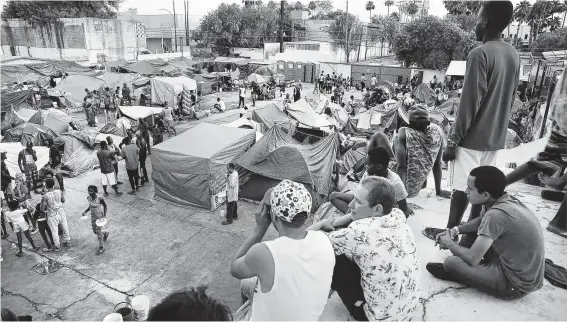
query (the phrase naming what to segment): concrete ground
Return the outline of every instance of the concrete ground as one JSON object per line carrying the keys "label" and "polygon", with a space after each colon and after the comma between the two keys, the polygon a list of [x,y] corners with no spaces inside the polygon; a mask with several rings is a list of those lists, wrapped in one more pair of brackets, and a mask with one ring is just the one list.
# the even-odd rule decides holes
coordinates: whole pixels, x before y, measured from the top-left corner
{"label": "concrete ground", "polygon": [[[30,315],[36,320],[101,320],[121,302],[141,294],[148,295],[153,306],[172,291],[206,284],[212,296],[223,301],[234,311],[240,306],[239,282],[230,275],[229,268],[232,257],[254,226],[254,204],[239,202],[240,219],[230,226],[222,226],[219,209],[215,212],[189,207],[182,207],[154,200],[153,182],[148,183],[137,196],[125,195],[118,197],[112,195],[107,198],[110,236],[106,244],[106,252],[100,256],[96,255],[98,244],[89,222],[81,220],[81,213],[87,206],[87,185],[99,185],[98,170],[73,178],[66,178],[66,199],[65,208],[71,233],[72,247],[59,253],[32,252],[29,244],[25,241],[25,257],[15,257],[16,250],[9,245],[15,242],[15,235],[12,231],[7,240],[2,240],[1,289],[2,307],[11,309],[18,315]],[[433,189],[429,188],[410,200],[417,214],[408,220],[414,232],[422,267],[421,280],[421,303],[415,313],[414,320],[567,320],[567,312],[562,303],[567,303],[567,292],[552,285],[546,281],[542,289],[516,301],[511,302],[501,301],[459,284],[437,280],[424,269],[427,262],[441,262],[450,253],[438,249],[420,233],[423,227],[430,226],[443,227],[446,223],[450,200],[436,198]],[[559,203],[542,200],[539,196],[541,189],[517,183],[508,190],[529,206],[538,217],[544,229],[557,211]],[[544,230],[546,256],[561,266],[567,267],[567,240]],[[332,295],[320,320],[340,321],[349,319],[348,313],[336,295]],[[39,276],[32,267],[47,260],[52,260],[64,265],[56,273]],[[123,160],[120,164],[119,180],[126,183],[119,188],[124,192],[129,191]],[[230,121],[237,111],[231,111],[210,119],[217,122]],[[40,234],[32,236],[37,245],[44,247]],[[276,232],[271,228],[265,239],[276,238]],[[184,123],[182,128],[189,128],[193,123]],[[39,202],[39,196],[34,196],[34,202]],[[434,187],[431,178],[428,187]],[[528,145],[522,154],[531,149]]]}

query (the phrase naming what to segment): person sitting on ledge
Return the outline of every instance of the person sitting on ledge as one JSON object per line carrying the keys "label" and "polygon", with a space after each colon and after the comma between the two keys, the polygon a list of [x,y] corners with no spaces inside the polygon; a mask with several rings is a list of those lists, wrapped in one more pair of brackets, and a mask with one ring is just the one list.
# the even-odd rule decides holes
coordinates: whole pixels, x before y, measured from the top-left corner
{"label": "person sitting on ledge", "polygon": [[[473,287],[498,298],[508,300],[520,298],[529,293],[539,290],[543,285],[545,258],[543,232],[540,224],[533,212],[518,200],[505,192],[506,178],[502,171],[492,166],[481,166],[472,170],[468,178],[466,193],[471,203],[484,206],[481,216],[439,234],[435,237],[441,248],[450,250],[453,255],[449,257],[442,263],[428,263],[426,269],[436,278],[459,282]],[[464,235],[458,245],[454,239],[459,233]]]}

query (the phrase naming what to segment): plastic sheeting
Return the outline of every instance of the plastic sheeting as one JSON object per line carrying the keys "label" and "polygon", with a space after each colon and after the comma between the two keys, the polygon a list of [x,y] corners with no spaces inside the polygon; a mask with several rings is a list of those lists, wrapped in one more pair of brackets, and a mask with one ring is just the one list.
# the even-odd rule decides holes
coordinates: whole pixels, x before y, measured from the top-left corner
{"label": "plastic sheeting", "polygon": [[308,102],[303,98],[302,98],[289,106],[287,110],[290,115],[301,124],[307,126],[318,129],[325,127],[328,127],[332,125],[324,116],[316,113]]}
{"label": "plastic sheeting", "polygon": [[16,83],[31,82],[35,82],[42,78],[46,78],[47,77],[38,72],[24,65],[14,65],[12,66],[2,66],[1,71],[1,82],[11,84]]}
{"label": "plastic sheeting", "polygon": [[263,108],[253,110],[251,119],[266,126],[264,132],[272,128],[276,124],[287,129],[291,129],[294,125],[292,127],[292,122],[289,117],[284,114],[275,104],[271,104]]}
{"label": "plastic sheeting", "polygon": [[196,81],[188,77],[184,76],[179,76],[177,77],[155,77],[150,79],[151,89],[151,99],[153,104],[162,104],[166,102],[171,106],[176,106],[177,101],[177,97],[184,89],[189,90],[196,90],[197,88]]}
{"label": "plastic sheeting", "polygon": [[116,119],[116,124],[109,123],[104,126],[100,131],[100,133],[106,134],[110,134],[123,137],[127,136],[127,132],[132,126],[130,122],[127,118],[121,118],[117,120]]}
{"label": "plastic sheeting", "polygon": [[294,140],[279,127],[273,127],[261,140],[237,160],[237,164],[253,173],[274,179],[281,180],[287,179],[306,184],[312,185],[317,193],[327,196],[332,190],[332,175],[334,163],[340,142],[338,134],[333,134],[311,145],[303,145]]}
{"label": "plastic sheeting", "polygon": [[201,123],[181,134],[159,144],[152,148],[152,177],[155,183],[155,196],[161,199],[187,206],[195,206],[213,210],[223,202],[221,195],[225,191],[226,181],[226,166],[243,153],[253,144],[255,137],[255,131],[250,129],[243,129],[205,123]]}
{"label": "plastic sheeting", "polygon": [[81,106],[86,95],[85,89],[89,89],[91,91],[96,90],[100,90],[104,86],[105,82],[104,80],[95,77],[80,75],[71,75],[64,78],[57,86],[52,89],[53,91],[57,91],[65,96],[70,102],[76,106]]}
{"label": "plastic sheeting", "polygon": [[9,111],[12,106],[16,111],[22,108],[32,109],[33,99],[33,90],[21,90],[23,91],[18,91],[10,93],[6,93],[2,94],[1,101],[1,111],[5,112]]}
{"label": "plastic sheeting", "polygon": [[99,166],[98,158],[94,149],[97,143],[96,137],[92,134],[84,131],[72,131],[62,135],[54,140],[54,145],[59,146],[64,145],[64,151],[62,157],[62,170],[70,176],[76,176],[91,171]]}
{"label": "plastic sheeting", "polygon": [[136,83],[145,81],[149,81],[149,79],[139,74],[125,73],[106,72],[103,74],[97,77],[105,82],[104,87],[108,87],[114,91],[118,86],[122,87],[123,84],[126,83],[128,87],[132,88],[134,83]]}
{"label": "plastic sheeting", "polygon": [[262,130],[263,132],[262,125],[252,120],[251,120],[244,118],[238,118],[238,119],[232,122],[220,125],[239,128],[243,126],[249,126],[253,128],[256,132],[256,137],[255,141],[257,142],[263,137]]}
{"label": "plastic sheeting", "polygon": [[154,67],[150,62],[146,61],[140,61],[121,67],[124,69],[131,72],[140,74],[145,75],[157,75],[161,74],[161,71]]}
{"label": "plastic sheeting", "polygon": [[55,133],[60,134],[67,132],[69,129],[69,123],[73,121],[73,118],[61,111],[53,108],[49,108],[51,109],[37,111],[29,120],[29,122],[42,125],[47,127],[55,132]]}
{"label": "plastic sheeting", "polygon": [[19,142],[24,145],[30,140],[35,146],[45,146],[46,139],[54,139],[59,135],[47,127],[40,125],[27,122],[11,129],[6,136],[6,139],[10,138],[9,140],[13,142]]}
{"label": "plastic sheeting", "polygon": [[122,114],[136,121],[140,118],[146,118],[153,115],[158,115],[163,113],[163,108],[156,107],[138,106],[120,106],[119,109]]}
{"label": "plastic sheeting", "polygon": [[431,88],[428,84],[422,83],[412,90],[412,93],[415,97],[416,101],[427,104],[427,105],[431,105],[435,103],[435,95]]}
{"label": "plastic sheeting", "polygon": [[[6,152],[7,157],[6,164],[11,176],[15,177],[16,173],[21,173],[20,169],[18,165],[18,159],[19,153],[27,147],[17,142],[12,143],[0,143],[0,152]],[[34,146],[34,150],[36,151],[37,157],[36,165],[38,169],[43,168],[49,161],[49,149],[46,147],[38,146]]]}

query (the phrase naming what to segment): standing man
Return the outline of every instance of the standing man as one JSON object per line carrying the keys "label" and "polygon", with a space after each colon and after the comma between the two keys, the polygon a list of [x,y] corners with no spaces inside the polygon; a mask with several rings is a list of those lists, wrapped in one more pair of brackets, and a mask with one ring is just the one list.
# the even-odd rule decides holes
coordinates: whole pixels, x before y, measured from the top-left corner
{"label": "standing man", "polygon": [[142,176],[141,179],[141,186],[144,186],[144,183],[149,182],[149,179],[145,164],[147,156],[146,141],[145,140],[142,136],[139,130],[136,134],[137,140],[137,145],[139,149],[140,172]]}
{"label": "standing man", "polygon": [[147,154],[151,154],[150,143],[149,125],[147,124],[143,118],[139,118],[139,122],[138,129],[141,133],[141,136],[144,140],[146,144],[147,150]]}
{"label": "standing man", "polygon": [[[478,15],[475,31],[478,41],[483,41],[482,45],[472,50],[468,55],[464,85],[457,115],[448,139],[448,146],[444,154],[444,161],[453,161],[450,166],[452,187],[453,191],[447,228],[455,227],[460,223],[469,202],[466,192],[468,175],[472,169],[486,165],[495,165],[498,151],[505,147],[507,131],[511,110],[519,80],[520,58],[515,48],[501,39],[501,34],[512,18],[514,5],[509,1],[489,1],[484,3]],[[433,240],[437,234],[445,230],[425,227],[422,234]],[[482,205],[472,205],[469,221],[480,215]]]}
{"label": "standing man", "polygon": [[60,240],[58,232],[60,227],[62,231],[64,241],[62,246],[70,247],[70,235],[65,212],[63,208],[63,203],[65,203],[65,199],[60,190],[54,190],[54,179],[46,179],[46,186],[49,190],[43,195],[41,203],[40,210],[46,212],[48,224],[52,234],[54,247],[53,249],[56,253],[61,250],[60,245]]}
{"label": "standing man", "polygon": [[372,88],[376,85],[377,81],[377,77],[375,73],[374,74],[371,79],[371,86]]}
{"label": "standing man", "polygon": [[365,88],[366,84],[365,85],[366,79],[365,75],[366,74],[362,73],[361,80],[361,92],[363,92]]}
{"label": "standing man", "polygon": [[26,178],[26,183],[28,190],[28,199],[31,197],[32,184],[35,195],[40,193],[37,190],[37,183],[39,180],[38,170],[35,162],[37,161],[37,156],[36,152],[33,148],[33,143],[29,140],[26,145],[26,149],[23,150],[19,153],[18,162],[19,167],[22,173],[24,173]]}
{"label": "standing man", "polygon": [[58,149],[54,145],[52,139],[46,140],[46,144],[49,149],[49,162],[51,169],[59,184],[60,190],[64,192],[65,191],[64,186],[63,177],[61,171],[61,154]]}
{"label": "standing man", "polygon": [[239,88],[239,109],[241,106],[244,107],[245,103],[244,101],[246,93],[246,89],[242,83]]}
{"label": "standing man", "polygon": [[131,105],[131,101],[130,90],[126,83],[123,84],[122,93],[123,99],[124,101],[128,101],[129,105]]}
{"label": "standing man", "polygon": [[13,198],[13,187],[14,185],[12,181],[15,181],[15,178],[11,176],[6,164],[5,161],[7,158],[7,153],[2,151],[1,156],[1,185],[2,191],[5,195],[7,201],[9,202],[14,199]]}
{"label": "standing man", "polygon": [[171,129],[175,135],[177,134],[174,125],[174,120],[173,109],[170,108],[172,107],[169,107],[167,102],[165,102],[163,111],[164,117],[164,123],[170,137],[172,136],[170,130]]}
{"label": "standing man", "polygon": [[119,192],[117,186],[117,172],[114,167],[114,161],[116,161],[116,153],[110,150],[107,142],[104,140],[100,142],[100,149],[97,153],[97,157],[99,161],[100,168],[101,174],[101,183],[103,187],[105,197],[108,196],[107,186],[109,185],[115,190],[116,196],[121,196],[123,192]]}
{"label": "standing man", "polygon": [[120,148],[114,143],[112,137],[108,135],[106,139],[107,143],[108,149],[115,157],[112,161],[114,169],[115,176],[117,184],[124,184],[118,180],[118,158],[121,154]]}
{"label": "standing man", "polygon": [[226,186],[227,194],[227,202],[226,221],[222,222],[222,225],[227,225],[232,224],[233,220],[238,220],[237,203],[238,199],[239,183],[239,178],[238,173],[235,169],[235,165],[231,162],[228,166],[227,188]]}
{"label": "standing man", "polygon": [[126,137],[123,141],[125,145],[122,149],[121,155],[125,160],[126,169],[132,189],[132,191],[128,193],[134,196],[139,189],[139,174],[138,170],[139,162],[139,149],[132,141],[130,137]]}

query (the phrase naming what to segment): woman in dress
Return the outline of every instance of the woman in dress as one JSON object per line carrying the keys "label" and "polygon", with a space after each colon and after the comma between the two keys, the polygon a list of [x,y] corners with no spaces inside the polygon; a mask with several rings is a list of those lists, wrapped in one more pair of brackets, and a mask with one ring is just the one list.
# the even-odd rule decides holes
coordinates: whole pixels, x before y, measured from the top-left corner
{"label": "woman in dress", "polygon": [[90,206],[83,212],[83,216],[86,216],[89,211],[91,212],[91,224],[93,232],[98,237],[99,245],[99,249],[97,253],[99,255],[104,252],[104,243],[107,239],[109,235],[109,232],[102,231],[102,227],[96,224],[97,219],[106,218],[107,212],[107,205],[102,197],[97,196],[98,190],[97,186],[91,185],[88,188],[88,194],[87,199]]}

